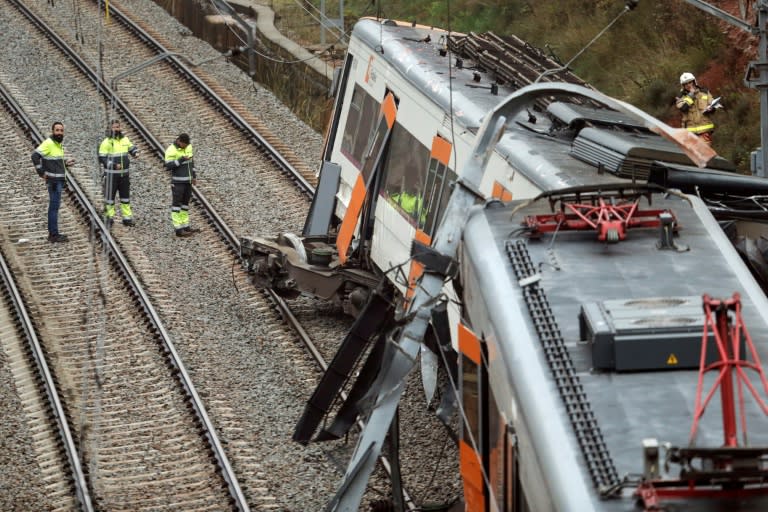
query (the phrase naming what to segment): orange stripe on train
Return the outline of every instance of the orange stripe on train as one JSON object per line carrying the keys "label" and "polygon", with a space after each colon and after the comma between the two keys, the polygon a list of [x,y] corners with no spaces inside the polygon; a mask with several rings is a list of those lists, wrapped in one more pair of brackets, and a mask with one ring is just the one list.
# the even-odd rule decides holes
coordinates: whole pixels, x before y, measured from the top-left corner
{"label": "orange stripe on train", "polygon": [[459,352],[465,355],[476,364],[480,364],[482,359],[481,356],[481,347],[480,342],[474,332],[473,332],[461,322],[458,323],[458,344]]}
{"label": "orange stripe on train", "polygon": [[497,181],[494,181],[493,186],[492,193],[492,197],[500,200],[504,202],[508,202],[512,200],[512,193]]}
{"label": "orange stripe on train", "polygon": [[432,142],[431,157],[437,160],[441,163],[447,166],[449,162],[452,147],[450,143],[445,139],[439,136],[435,136]]}
{"label": "orange stripe on train", "polygon": [[482,467],[478,453],[468,444],[463,439],[459,441],[460,471],[464,486],[465,510],[472,511],[481,511],[485,510],[485,500],[483,488],[483,482]]}

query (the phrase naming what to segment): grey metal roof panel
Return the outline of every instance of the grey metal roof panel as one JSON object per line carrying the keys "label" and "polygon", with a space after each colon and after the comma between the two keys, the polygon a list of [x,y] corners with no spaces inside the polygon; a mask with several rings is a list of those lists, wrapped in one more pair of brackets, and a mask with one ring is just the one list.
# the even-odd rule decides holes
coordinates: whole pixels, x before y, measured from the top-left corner
{"label": "grey metal roof panel", "polygon": [[592,122],[604,124],[617,125],[640,129],[647,132],[646,127],[636,119],[622,113],[605,109],[600,109],[586,105],[579,105],[563,102],[553,102],[547,107],[547,111],[565,124],[570,125],[578,121]]}
{"label": "grey metal roof panel", "polygon": [[581,130],[577,138],[590,142],[597,146],[608,148],[622,155],[631,156],[639,159],[660,160],[679,163],[691,163],[685,154],[672,143],[663,138],[651,133],[631,132],[623,132],[605,129],[588,127]]}
{"label": "grey metal roof panel", "polygon": [[[690,165],[691,161],[675,144],[661,137],[649,132],[642,132],[624,131],[594,127],[588,127],[579,131],[578,135],[574,141],[574,145],[583,144],[615,154],[622,155],[624,158],[647,162],[647,168],[654,160],[659,160],[677,164]],[[719,156],[709,162],[708,167],[723,170],[735,170],[735,165]]]}
{"label": "grey metal roof panel", "polygon": [[[620,475],[642,473],[641,440],[650,437],[679,446],[686,446],[693,417],[698,372],[694,370],[650,371],[631,373],[597,373],[592,371],[589,347],[580,341],[578,316],[582,304],[610,300],[711,295],[716,298],[730,298],[734,292],[740,292],[744,319],[762,361],[768,361],[768,301],[717,224],[700,200],[691,197],[691,203],[674,196],[653,196],[653,208],[668,208],[675,212],[681,228],[676,244],[690,247],[686,252],[661,251],[656,248],[657,229],[630,229],[626,240],[614,245],[597,242],[595,232],[559,232],[553,244],[551,235],[527,244],[531,259],[540,271],[540,285],[546,294],[580,380],[586,391],[613,461]],[[471,218],[465,231],[462,252],[466,272],[482,270],[482,285],[475,291],[486,304],[511,295],[518,298],[508,306],[518,308],[522,302],[520,288],[503,245],[519,227],[524,215],[551,213],[547,201],[539,201],[511,215],[515,202],[507,208],[487,209]],[[520,367],[516,357],[521,344],[530,344],[539,354],[538,359],[525,361],[525,365],[546,365],[530,316],[524,312],[526,327],[508,324],[515,315],[498,315],[492,320],[494,333],[515,333],[513,338],[499,340],[500,354],[508,368]],[[698,446],[719,446],[723,444],[719,402],[708,408],[699,427]],[[768,432],[765,416],[747,396],[747,420],[752,445],[768,445]],[[681,504],[676,510],[734,510],[714,502]],[[525,385],[551,394],[553,386],[552,374],[545,368],[545,381]],[[541,412],[571,428],[562,407]],[[606,502],[597,510],[631,510],[623,499],[616,503]],[[747,502],[738,510],[753,511],[766,509],[768,501]],[[507,377],[513,384],[520,375],[512,372]],[[504,266],[488,266],[491,259],[495,262],[506,262]]]}

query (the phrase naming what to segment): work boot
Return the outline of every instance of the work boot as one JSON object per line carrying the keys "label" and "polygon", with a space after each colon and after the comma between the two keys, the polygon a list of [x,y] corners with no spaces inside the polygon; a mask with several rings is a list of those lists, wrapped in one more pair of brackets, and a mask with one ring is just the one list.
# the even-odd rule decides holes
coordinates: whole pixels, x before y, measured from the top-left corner
{"label": "work boot", "polygon": [[112,217],[108,217],[104,219],[105,225],[108,230],[111,229],[111,228],[113,224],[113,219]]}
{"label": "work boot", "polygon": [[200,228],[194,227],[187,227],[183,229],[190,234],[193,233],[197,233],[201,231]]}
{"label": "work boot", "polygon": [[178,237],[187,237],[192,236],[192,233],[184,229],[180,229],[175,231],[175,235]]}
{"label": "work boot", "polygon": [[57,234],[55,235],[49,235],[48,240],[49,242],[54,243],[60,243],[67,242],[69,238],[65,235],[61,234]]}
{"label": "work boot", "polygon": [[134,226],[134,222],[133,221],[131,218],[124,218],[122,221],[123,225],[128,226]]}

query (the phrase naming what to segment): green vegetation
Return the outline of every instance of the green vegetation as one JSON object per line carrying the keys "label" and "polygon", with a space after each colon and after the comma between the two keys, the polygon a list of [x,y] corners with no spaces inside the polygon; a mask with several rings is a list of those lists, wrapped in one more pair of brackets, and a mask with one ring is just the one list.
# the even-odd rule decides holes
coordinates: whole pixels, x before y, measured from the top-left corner
{"label": "green vegetation", "polygon": [[[672,125],[679,125],[679,117],[672,103],[679,89],[678,78],[683,71],[695,73],[700,84],[709,88],[715,96],[723,96],[725,110],[717,113],[714,146],[719,153],[735,162],[743,172],[749,171],[749,153],[760,145],[758,91],[746,88],[742,83],[748,61],[754,59],[755,40],[737,28],[731,26],[681,0],[640,0],[637,8],[625,14],[571,65],[574,72],[602,92],[634,104]],[[567,62],[623,11],[626,2],[619,0],[488,0],[430,1],[394,0],[374,2],[367,0],[345,0],[345,21],[348,29],[360,16],[377,16],[416,22],[450,29],[459,32],[494,32],[501,35],[514,34],[554,55],[562,62]],[[297,0],[272,0],[276,10],[299,4]],[[324,4],[329,17],[338,12],[338,2],[327,0]],[[709,3],[721,5],[727,2],[713,0]]]}

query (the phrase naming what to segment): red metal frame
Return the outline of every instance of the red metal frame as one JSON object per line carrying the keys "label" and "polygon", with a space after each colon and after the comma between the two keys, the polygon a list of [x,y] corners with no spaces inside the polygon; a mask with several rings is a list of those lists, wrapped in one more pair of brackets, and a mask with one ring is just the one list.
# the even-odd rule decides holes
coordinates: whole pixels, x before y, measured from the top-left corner
{"label": "red metal frame", "polygon": [[[666,210],[657,209],[651,210],[638,210],[640,198],[615,204],[608,203],[603,197],[598,197],[595,204],[589,204],[561,201],[561,211],[551,214],[527,216],[524,222],[526,226],[530,228],[533,234],[552,232],[564,230],[597,230],[599,241],[617,242],[625,239],[627,229],[642,227],[659,227],[661,223],[659,215],[666,212],[673,213]],[[568,210],[573,213],[566,213],[564,209]]]}
{"label": "red metal frame", "polygon": [[646,512],[662,510],[661,502],[662,498],[673,499],[725,499],[740,500],[758,496],[765,495],[768,491],[765,487],[759,487],[735,489],[724,489],[720,487],[698,487],[692,482],[676,482],[679,486],[666,488],[656,482],[644,481],[634,493],[643,503]]}
{"label": "red metal frame", "polygon": [[[724,446],[733,447],[738,446],[735,404],[733,389],[734,374],[738,385],[739,411],[745,445],[747,432],[743,385],[747,387],[764,413],[768,416],[768,407],[750,381],[744,371],[745,367],[754,370],[758,374],[764,390],[768,397],[768,382],[762,368],[759,357],[742,317],[740,297],[736,292],[730,300],[716,300],[705,294],[703,297],[705,317],[694,417],[688,444],[694,444],[699,421],[716,390],[720,386],[724,434]],[[707,343],[710,330],[714,336],[720,360],[706,366]],[[720,371],[702,404],[702,393],[704,374],[714,370]],[[753,362],[743,359],[740,352],[742,336]],[[733,311],[734,323],[730,321],[729,311]]]}
{"label": "red metal frame", "polygon": [[[768,415],[768,407],[747,376],[745,368],[755,371],[759,376],[764,392],[768,397],[768,383],[757,352],[742,317],[740,294],[735,292],[730,300],[716,300],[705,294],[703,300],[705,316],[694,415],[690,433],[688,453],[710,461],[718,472],[715,484],[706,483],[706,475],[699,481],[695,473],[687,479],[675,480],[644,480],[635,491],[635,495],[643,504],[646,511],[659,511],[662,498],[684,498],[701,499],[714,498],[739,500],[747,497],[768,494],[768,487],[765,483],[764,470],[757,479],[752,475],[746,476],[736,473],[733,469],[737,462],[747,460],[755,455],[748,452],[744,386],[748,388],[764,414]],[[719,387],[721,398],[724,441],[722,447],[711,449],[696,449],[695,443],[698,424],[714,394]],[[706,365],[709,336],[713,336],[720,359]],[[718,374],[706,396],[702,401],[704,373],[717,370]],[[738,407],[744,443],[744,447],[739,447],[736,411],[737,402],[734,396],[734,376],[736,381],[738,396]],[[745,360],[742,351],[742,340],[752,362]],[[759,451],[765,452],[767,448],[755,448],[755,453]]]}

